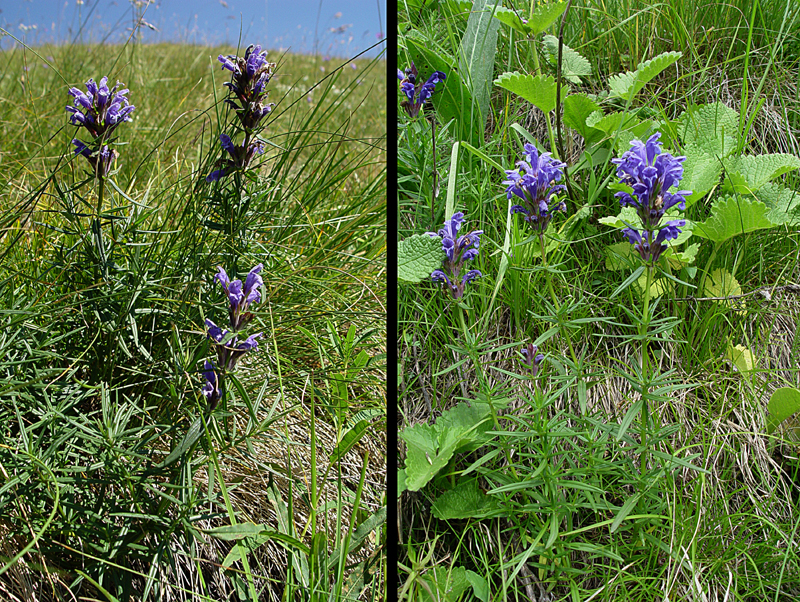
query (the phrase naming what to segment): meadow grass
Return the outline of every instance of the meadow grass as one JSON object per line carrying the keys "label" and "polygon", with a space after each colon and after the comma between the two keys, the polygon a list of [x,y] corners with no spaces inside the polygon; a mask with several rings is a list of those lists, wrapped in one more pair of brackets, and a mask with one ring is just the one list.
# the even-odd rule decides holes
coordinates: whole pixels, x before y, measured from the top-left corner
{"label": "meadow grass", "polygon": [[[3,52],[0,62],[0,237],[0,314],[3,324],[0,396],[0,596],[5,600],[380,600],[385,592],[385,224],[385,68],[382,59],[324,60],[320,57],[268,54],[277,67],[269,88],[273,108],[262,136],[268,146],[246,171],[218,183],[205,180],[223,154],[218,134],[231,131],[234,114],[223,101],[231,72],[222,70],[216,55],[245,54],[243,49],[161,44],[115,46],[98,44],[16,48]],[[251,330],[265,333],[227,380],[227,397],[209,414],[201,390],[203,361],[213,356],[203,319],[225,324],[229,302],[213,278],[219,266],[240,279],[256,264],[263,263],[262,302],[251,306]],[[85,138],[67,119],[68,89],[105,76],[127,86],[134,119],[116,129],[118,158],[98,204],[98,187],[85,159],[73,154],[72,137]]]}
{"label": "meadow grass", "polygon": [[[456,78],[476,86],[506,72],[557,76],[556,66],[548,61],[543,34],[559,36],[560,17],[541,34],[525,35],[499,24],[496,40],[471,56],[461,51],[462,39],[492,40],[478,9],[466,2],[401,2],[398,65],[403,70],[416,58],[420,81],[442,69],[449,80],[439,85],[422,118],[410,119],[400,107],[398,113],[398,240],[439,229],[455,210],[466,214],[462,233],[481,229],[479,256],[467,268],[484,274],[457,300],[429,280],[399,285],[398,294],[399,580],[395,583],[401,600],[795,600],[800,595],[797,424],[791,420],[769,435],[767,405],[777,388],[797,388],[798,189],[796,166],[773,180],[794,200],[777,208],[766,194],[728,187],[728,174],[681,212],[698,245],[693,263],[662,261],[660,283],[628,278],[642,262],[619,232],[620,225],[599,220],[620,214],[614,158],[658,130],[673,155],[693,155],[680,116],[693,106],[718,103],[737,111],[730,146],[743,155],[798,154],[798,12],[794,2],[665,2],[575,0],[563,25],[563,43],[587,58],[592,72],[568,83],[607,115],[618,114],[617,125],[601,133],[564,126],[559,144],[556,117],[497,85],[491,85],[485,120],[476,118],[479,103],[458,107]],[[555,214],[543,244],[518,216],[509,220],[504,171],[521,158],[523,143],[533,143],[568,164],[567,214]],[[763,202],[775,214],[774,226],[741,231],[713,244],[699,237],[697,224],[707,224],[729,198],[738,207]],[[608,95],[610,78],[670,50],[683,55],[630,98]],[[534,341],[545,358],[535,379],[524,365],[521,348]],[[527,18],[533,3],[502,3]],[[429,122],[436,121],[435,156]],[[435,169],[441,189],[433,202]]]}

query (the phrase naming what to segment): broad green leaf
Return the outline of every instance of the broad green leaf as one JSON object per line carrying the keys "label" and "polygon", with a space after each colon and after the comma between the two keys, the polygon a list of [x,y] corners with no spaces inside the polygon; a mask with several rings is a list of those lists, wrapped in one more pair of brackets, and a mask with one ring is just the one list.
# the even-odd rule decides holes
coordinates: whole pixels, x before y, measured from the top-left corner
{"label": "broad green leaf", "polygon": [[738,112],[721,103],[717,102],[708,105],[692,106],[683,113],[679,119],[679,135],[687,146],[693,144],[706,154],[716,158],[723,158],[730,154],[737,146],[739,119]]}
{"label": "broad green leaf", "polygon": [[494,498],[486,495],[480,490],[476,479],[470,479],[460,483],[453,489],[445,492],[434,501],[431,508],[433,516],[439,519],[444,520],[476,518],[487,518],[500,509],[499,505]]}
{"label": "broad green leaf", "polygon": [[[581,77],[586,77],[590,76],[592,71],[590,62],[579,53],[565,44],[562,44],[562,76],[571,83],[578,84],[582,83]],[[558,37],[549,35],[544,36],[543,44],[551,64],[557,68],[558,56]]]}
{"label": "broad green leaf", "polygon": [[679,269],[686,266],[694,263],[699,247],[698,242],[688,246],[684,251],[675,251],[672,247],[665,252],[664,254],[668,259],[670,266],[675,269]]}
{"label": "broad green leaf", "polygon": [[530,29],[527,24],[522,21],[524,14],[520,11],[515,11],[498,5],[494,17],[504,24],[521,33],[525,38],[530,33]]}
{"label": "broad green leaf", "polygon": [[672,51],[663,53],[647,61],[640,63],[635,71],[616,75],[609,78],[610,98],[618,97],[624,100],[629,100],[651,80],[668,67],[673,64],[682,56],[681,52]]}
{"label": "broad green leaf", "polygon": [[[651,281],[650,294],[651,299],[663,296],[671,293],[674,288],[673,284],[668,278],[658,278]],[[636,282],[636,287],[640,295],[643,295],[647,281],[647,276],[645,272]]]}
{"label": "broad green leaf", "polygon": [[402,493],[407,490],[406,485],[406,478],[405,469],[399,469],[397,472],[397,495],[399,500]]}
{"label": "broad green leaf", "polygon": [[558,0],[547,2],[540,1],[536,3],[538,4],[528,21],[528,26],[532,34],[537,34],[542,32],[552,25],[559,16],[563,13],[566,8],[566,2],[563,0]]}
{"label": "broad green leaf", "polygon": [[800,411],[800,390],[789,387],[784,387],[776,390],[772,395],[768,404],[767,411],[768,414],[766,428],[767,434],[771,434],[785,420],[793,414]]}
{"label": "broad green leaf", "polygon": [[769,209],[767,216],[768,219],[776,224],[794,226],[800,225],[800,194],[777,183],[768,183],[761,187],[756,195],[757,199],[765,203]]}
{"label": "broad green leaf", "polygon": [[473,589],[474,596],[483,602],[489,602],[490,598],[490,591],[488,583],[486,579],[480,575],[470,570],[466,570],[466,577]]}
{"label": "broad green leaf", "polygon": [[715,156],[706,152],[694,141],[685,146],[684,153],[687,158],[683,165],[684,169],[683,178],[679,185],[680,189],[693,191],[691,195],[685,199],[687,208],[703,197],[719,184],[722,171],[722,164]]}
{"label": "broad green leaf", "polygon": [[800,158],[789,154],[766,154],[747,156],[731,157],[724,160],[725,166],[730,183],[735,191],[741,194],[753,194],[770,181],[786,173],[800,168]]}
{"label": "broad green leaf", "polygon": [[544,75],[536,76],[516,72],[510,73],[506,72],[493,81],[498,86],[516,94],[546,113],[554,110],[556,103],[556,85],[553,77]]}
{"label": "broad green leaf", "polygon": [[418,234],[398,242],[398,278],[404,281],[414,283],[429,279],[433,271],[440,268],[446,255],[442,247],[442,239],[425,234]]}
{"label": "broad green leaf", "polygon": [[418,587],[416,600],[420,602],[456,602],[461,599],[462,594],[471,586],[467,578],[465,567],[455,567],[437,566],[418,577],[419,581],[424,581],[429,587]]}
{"label": "broad green leaf", "polygon": [[741,295],[742,291],[738,282],[725,268],[718,268],[711,272],[705,282],[703,295],[707,297],[728,297]]}
{"label": "broad green leaf", "polygon": [[[500,23],[492,17],[498,0],[475,0],[468,21],[461,43],[461,52],[459,60],[459,71],[468,84],[475,107],[470,107],[472,116],[472,127],[480,133],[484,132],[489,109],[489,103],[491,91],[497,38]],[[483,142],[483,135],[476,142]],[[476,109],[480,115],[475,115]]]}
{"label": "broad green leaf", "polygon": [[726,197],[714,203],[711,210],[711,215],[704,222],[694,223],[693,234],[717,242],[721,242],[743,233],[772,228],[778,225],[767,218],[768,210],[766,205],[760,201],[743,198]]}
{"label": "broad green leaf", "polygon": [[757,368],[756,359],[752,351],[741,345],[734,346],[729,343],[726,352],[726,359],[730,360],[739,372],[744,373],[748,373]]}
{"label": "broad green leaf", "polygon": [[407,449],[405,468],[407,490],[418,491],[438,473],[450,460],[455,453],[463,448],[474,449],[485,443],[489,439],[485,434],[491,425],[490,415],[491,411],[488,404],[473,402],[471,406],[461,402],[454,408],[444,412],[435,425],[420,424],[406,429],[399,434],[406,443]]}
{"label": "broad green leaf", "polygon": [[634,207],[626,206],[621,208],[620,213],[616,216],[608,216],[597,219],[599,222],[613,227],[619,229],[638,225],[640,221]]}
{"label": "broad green leaf", "polygon": [[588,116],[600,110],[600,106],[584,94],[573,94],[564,98],[564,124],[576,130],[585,139],[596,138],[595,128],[589,127],[586,123]]}
{"label": "broad green leaf", "polygon": [[606,255],[605,264],[606,269],[616,271],[626,269],[630,269],[631,265],[638,265],[640,259],[638,253],[635,252],[633,246],[627,242],[622,242],[607,246],[605,250]]}

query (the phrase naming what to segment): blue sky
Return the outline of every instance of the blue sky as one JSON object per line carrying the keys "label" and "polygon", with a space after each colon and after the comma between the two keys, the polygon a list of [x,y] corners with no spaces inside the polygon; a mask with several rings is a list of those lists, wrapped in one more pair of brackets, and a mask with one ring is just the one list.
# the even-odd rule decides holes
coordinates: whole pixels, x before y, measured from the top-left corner
{"label": "blue sky", "polygon": [[[144,21],[155,27],[157,31],[142,27],[144,42],[170,41],[203,44],[237,44],[241,27],[242,46],[257,42],[270,49],[288,49],[297,52],[349,57],[361,52],[378,41],[386,29],[386,0],[156,0],[146,7]],[[30,45],[75,40],[121,42],[129,35],[136,13],[132,0],[13,0],[0,2],[0,27]],[[13,41],[6,37],[0,41],[0,46],[7,48]],[[382,44],[367,56],[375,56],[386,44]]]}

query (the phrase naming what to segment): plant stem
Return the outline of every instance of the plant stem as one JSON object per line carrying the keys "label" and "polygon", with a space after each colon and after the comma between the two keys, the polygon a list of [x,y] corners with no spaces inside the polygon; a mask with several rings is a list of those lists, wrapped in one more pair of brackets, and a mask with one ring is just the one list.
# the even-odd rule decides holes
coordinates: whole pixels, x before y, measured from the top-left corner
{"label": "plant stem", "polygon": [[[549,293],[552,300],[559,315],[559,327],[562,333],[565,337],[567,341],[572,359],[576,367],[578,366],[578,360],[572,344],[568,329],[566,327],[562,328],[560,314],[561,306],[556,295],[553,287],[550,273],[546,270],[545,277]],[[546,269],[548,266],[546,256],[546,252],[544,240],[544,233],[540,232],[539,234],[542,262]]]}
{"label": "plant stem", "polygon": [[646,385],[649,380],[648,342],[647,335],[649,328],[649,313],[650,291],[653,273],[653,266],[651,264],[646,267],[646,284],[644,292],[643,311],[643,315],[639,327],[639,334],[642,339],[642,405],[641,440],[643,450],[641,456],[641,474],[644,475],[647,467],[647,440],[649,424],[649,405],[647,397],[648,391]]}
{"label": "plant stem", "polygon": [[437,182],[438,174],[437,170],[436,151],[435,119],[431,120],[432,134],[433,162],[433,179],[431,195],[431,222],[434,232],[436,228],[435,219],[434,207],[437,194]]}

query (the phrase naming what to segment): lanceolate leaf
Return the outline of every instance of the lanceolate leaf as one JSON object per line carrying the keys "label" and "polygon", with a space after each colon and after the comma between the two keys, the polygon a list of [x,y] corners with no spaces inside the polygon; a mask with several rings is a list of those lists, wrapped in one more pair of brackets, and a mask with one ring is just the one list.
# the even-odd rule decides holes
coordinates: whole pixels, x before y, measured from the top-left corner
{"label": "lanceolate leaf", "polygon": [[482,143],[482,134],[488,114],[496,48],[497,33],[500,25],[493,17],[498,0],[475,0],[461,44],[462,58],[459,62],[460,72],[469,85],[475,106],[470,108],[472,116],[471,120],[473,133],[476,129],[481,136],[477,142]]}
{"label": "lanceolate leaf", "polygon": [[768,219],[767,215],[769,210],[764,203],[742,197],[737,198],[728,197],[715,203],[712,207],[711,216],[704,222],[695,223],[693,234],[717,242],[721,242],[740,234],[775,227],[777,224]]}
{"label": "lanceolate leaf", "polygon": [[628,101],[651,80],[669,66],[673,64],[682,56],[681,52],[672,51],[663,53],[647,61],[640,63],[635,71],[613,76],[609,79],[610,97],[618,97]]}
{"label": "lanceolate leaf", "polygon": [[446,256],[442,246],[441,238],[435,238],[425,234],[418,234],[398,242],[398,278],[404,281],[414,283],[429,279],[433,271],[441,267],[442,263]]}
{"label": "lanceolate leaf", "polygon": [[516,94],[537,107],[546,113],[553,110],[556,105],[556,85],[553,76],[542,76],[524,75],[518,72],[501,74],[494,82],[496,85]]}

